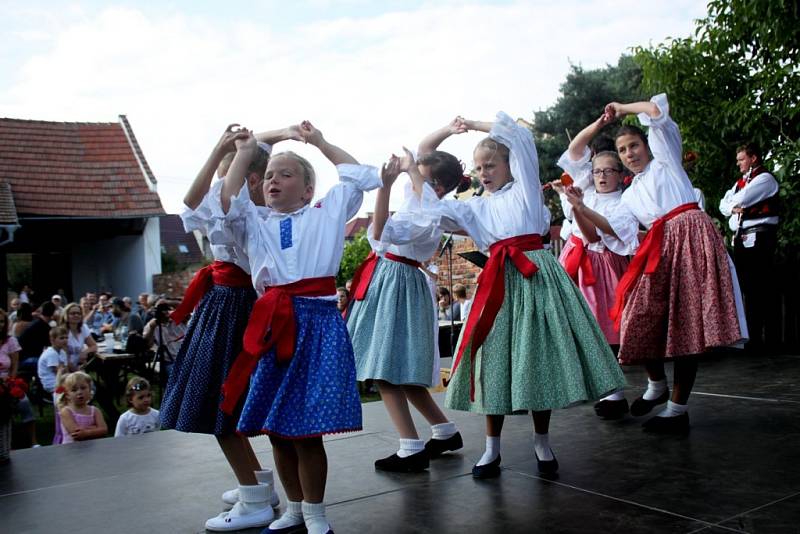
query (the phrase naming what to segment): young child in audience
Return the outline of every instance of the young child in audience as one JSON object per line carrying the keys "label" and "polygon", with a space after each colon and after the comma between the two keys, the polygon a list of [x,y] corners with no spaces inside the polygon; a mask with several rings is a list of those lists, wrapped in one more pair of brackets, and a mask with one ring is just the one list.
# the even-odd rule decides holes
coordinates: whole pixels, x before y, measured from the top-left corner
{"label": "young child in audience", "polygon": [[152,394],[149,383],[145,378],[135,377],[130,379],[126,387],[126,398],[129,410],[122,414],[117,423],[114,436],[116,437],[140,434],[157,431],[161,428],[158,410],[151,408]]}
{"label": "young child in audience", "polygon": [[327,461],[322,435],[361,430],[361,405],[356,385],[353,353],[346,327],[337,306],[335,278],[343,251],[345,224],[360,208],[364,192],[381,185],[377,169],[359,165],[353,157],[324,139],[321,132],[305,121],[301,126],[303,137],[336,165],[341,179],[321,200],[312,204],[316,173],[307,160],[289,151],[271,157],[263,185],[267,208],[258,208],[251,202],[241,172],[253,157],[257,146],[254,136],[237,143],[238,149],[222,188],[220,213],[228,232],[248,255],[254,289],[262,295],[255,304],[244,338],[244,351],[237,359],[223,387],[225,397],[223,408],[230,414],[249,385],[237,430],[246,435],[269,434],[278,471],[289,502],[285,513],[265,532],[285,532],[306,527],[309,534],[324,534],[330,531],[323,502],[327,473]]}
{"label": "young child in audience", "polygon": [[66,327],[58,326],[50,329],[49,335],[51,345],[44,350],[39,358],[37,372],[38,376],[43,388],[51,395],[55,390],[57,385],[57,378],[58,372],[67,372],[67,355],[66,350],[68,342],[68,333]]}
{"label": "young child in audience", "polygon": [[63,444],[105,437],[108,431],[106,423],[100,410],[89,404],[92,397],[92,378],[84,372],[79,371],[66,375],[63,384],[64,392],[59,402],[63,439]]}

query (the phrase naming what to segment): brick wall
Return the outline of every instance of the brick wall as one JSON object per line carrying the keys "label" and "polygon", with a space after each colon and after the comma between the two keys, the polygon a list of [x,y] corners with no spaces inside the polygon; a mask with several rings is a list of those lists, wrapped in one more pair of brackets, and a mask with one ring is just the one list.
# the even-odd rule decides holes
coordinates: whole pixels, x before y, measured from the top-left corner
{"label": "brick wall", "polygon": [[188,270],[173,273],[153,275],[153,294],[164,294],[167,298],[180,300],[182,299],[186,288],[197,270],[196,267]]}

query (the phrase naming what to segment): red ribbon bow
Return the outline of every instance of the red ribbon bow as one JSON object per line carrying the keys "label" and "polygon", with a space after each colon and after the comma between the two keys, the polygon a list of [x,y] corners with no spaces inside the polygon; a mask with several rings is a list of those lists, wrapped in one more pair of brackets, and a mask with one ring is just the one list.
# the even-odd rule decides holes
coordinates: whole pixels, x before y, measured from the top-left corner
{"label": "red ribbon bow", "polygon": [[171,313],[170,317],[175,324],[180,324],[194,309],[214,284],[232,287],[249,287],[251,283],[249,275],[236,265],[230,262],[216,261],[210,265],[198,270],[185,291],[184,297],[179,306]]}
{"label": "red ribbon bow", "polygon": [[505,294],[504,271],[506,258],[510,260],[521,274],[526,278],[530,278],[539,270],[537,265],[526,256],[524,251],[543,249],[542,237],[537,234],[529,234],[501,240],[490,246],[490,256],[478,279],[478,284],[461,343],[452,367],[451,376],[453,376],[463,356],[465,347],[469,344],[471,365],[470,374],[470,399],[474,401],[475,384],[474,379],[475,354],[486,338],[502,305]]}
{"label": "red ribbon bow", "polygon": [[664,223],[684,212],[699,209],[699,204],[694,202],[678,206],[660,218],[656,219],[640,245],[628,268],[617,286],[614,305],[610,311],[610,317],[613,321],[615,330],[619,331],[626,298],[638,279],[644,274],[653,274],[660,263],[662,245],[664,233]]}
{"label": "red ribbon bow", "polygon": [[575,235],[571,235],[570,241],[574,246],[567,254],[564,260],[564,268],[577,285],[579,281],[579,271],[583,270],[583,279],[584,285],[592,285],[596,283],[588,252],[583,240]]}
{"label": "red ribbon bow", "polygon": [[243,339],[243,349],[237,357],[222,387],[224,399],[221,405],[222,412],[232,414],[240,398],[248,386],[250,377],[260,358],[275,346],[277,361],[286,362],[291,359],[295,349],[296,329],[292,296],[315,297],[327,296],[336,294],[335,278],[331,276],[301,280],[285,285],[269,287],[254,305]]}
{"label": "red ribbon bow", "polygon": [[[353,288],[353,299],[360,301],[365,298],[377,265],[379,258],[373,250],[367,257],[356,269],[353,275],[351,288]],[[421,262],[387,252],[383,255],[385,259],[405,264],[417,268],[421,266]]]}

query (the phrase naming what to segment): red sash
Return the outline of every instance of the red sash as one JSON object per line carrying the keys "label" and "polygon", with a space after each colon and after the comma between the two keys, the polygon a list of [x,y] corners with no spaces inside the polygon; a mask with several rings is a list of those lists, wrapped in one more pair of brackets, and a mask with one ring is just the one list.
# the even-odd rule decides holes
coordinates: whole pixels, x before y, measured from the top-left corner
{"label": "red sash", "polygon": [[[373,250],[367,257],[356,269],[353,275],[352,283],[353,295],[353,300],[364,300],[375,270],[379,258]],[[386,251],[384,258],[390,260],[406,264],[418,268],[422,265],[418,261],[393,254]]]}
{"label": "red sash", "polygon": [[295,349],[296,329],[292,296],[315,297],[336,295],[335,277],[321,277],[301,280],[285,285],[268,287],[265,292],[255,303],[243,337],[243,350],[237,357],[222,388],[224,399],[221,405],[222,412],[232,414],[241,396],[247,388],[252,374],[260,358],[275,346],[278,361],[286,362],[291,359]]}
{"label": "red sash", "polygon": [[578,284],[579,278],[579,270],[583,270],[583,279],[584,285],[592,285],[596,282],[587,249],[582,239],[573,234],[570,238],[570,242],[574,245],[564,259],[564,267],[566,271],[576,284]]}
{"label": "red sash", "polygon": [[694,202],[678,206],[660,218],[656,219],[640,245],[635,255],[617,286],[614,305],[610,311],[610,317],[614,323],[615,330],[619,331],[626,297],[642,274],[653,274],[660,262],[665,223],[683,212],[700,209],[698,203]]}
{"label": "red sash", "polygon": [[214,284],[231,287],[248,287],[252,284],[250,276],[234,263],[219,261],[215,261],[210,265],[198,270],[186,289],[183,299],[178,307],[171,313],[170,317],[175,324],[180,324],[190,314]]}
{"label": "red sash", "polygon": [[505,294],[504,275],[506,259],[510,259],[515,267],[525,278],[529,278],[539,270],[537,265],[523,253],[526,251],[543,249],[541,234],[528,234],[501,240],[490,246],[490,256],[477,280],[478,284],[471,309],[464,330],[462,340],[452,366],[451,375],[453,375],[463,356],[464,349],[469,343],[471,364],[470,377],[470,397],[474,402],[474,358],[477,350],[485,340],[492,327],[503,302]]}

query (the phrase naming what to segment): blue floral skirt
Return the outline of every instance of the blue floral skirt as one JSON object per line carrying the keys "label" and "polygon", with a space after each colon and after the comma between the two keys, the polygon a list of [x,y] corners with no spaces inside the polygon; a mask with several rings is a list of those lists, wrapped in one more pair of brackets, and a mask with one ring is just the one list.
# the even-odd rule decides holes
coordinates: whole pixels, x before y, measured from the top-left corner
{"label": "blue floral skirt", "polygon": [[295,351],[289,362],[277,362],[274,349],[262,356],[251,379],[249,391],[239,420],[238,431],[247,435],[268,434],[289,439],[317,437],[326,434],[357,431],[362,429],[361,407],[355,379],[355,368],[353,352],[346,326],[334,302],[320,299],[292,297],[297,328]]}

